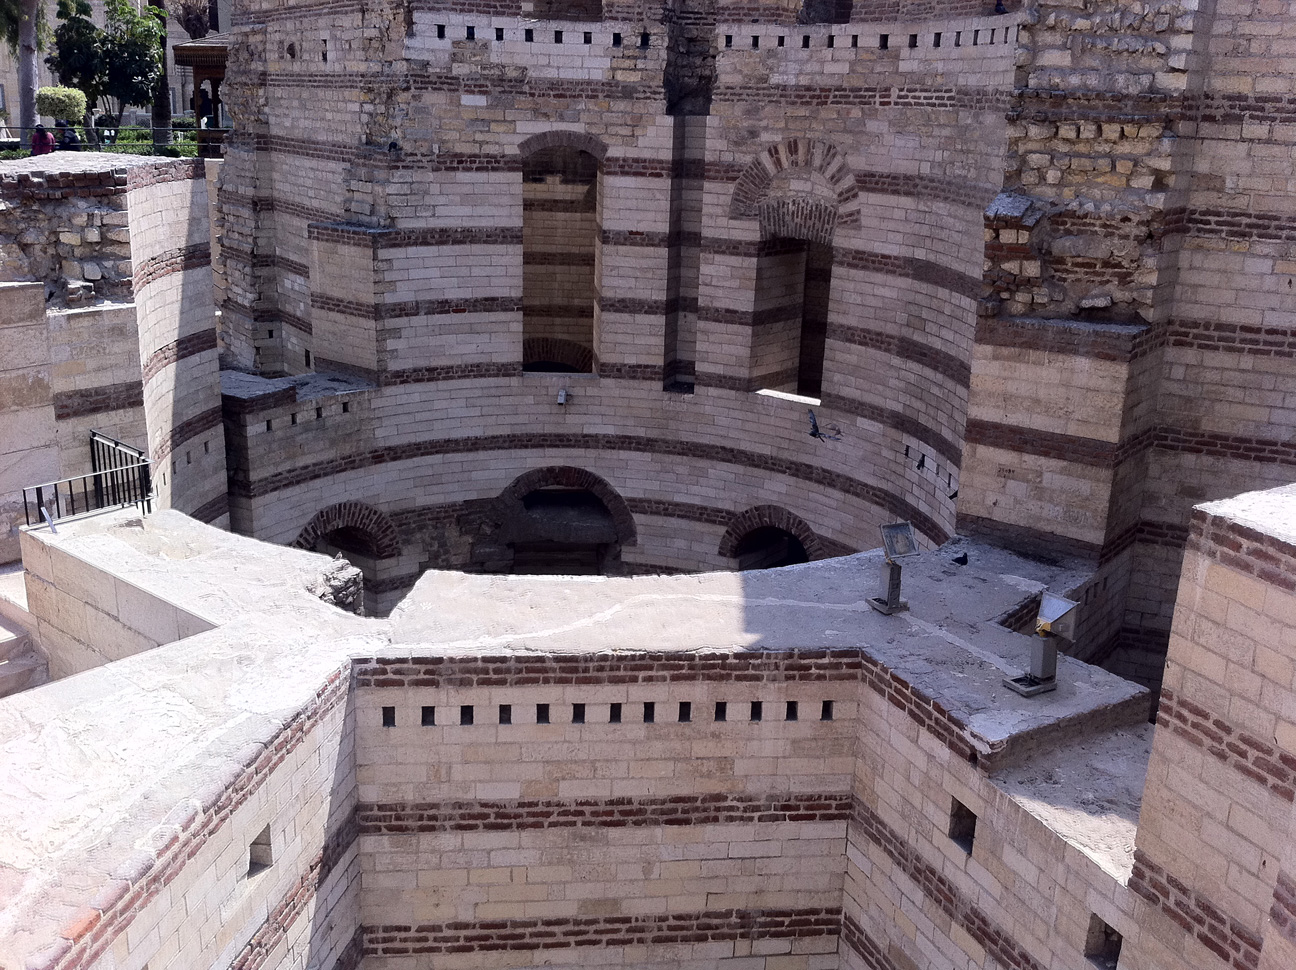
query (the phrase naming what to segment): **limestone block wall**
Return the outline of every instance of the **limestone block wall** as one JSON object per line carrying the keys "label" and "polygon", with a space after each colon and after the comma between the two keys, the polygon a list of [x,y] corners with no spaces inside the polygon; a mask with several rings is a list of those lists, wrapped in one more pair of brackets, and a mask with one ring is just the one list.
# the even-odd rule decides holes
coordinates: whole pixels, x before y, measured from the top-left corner
{"label": "limestone block wall", "polygon": [[67,550],[51,547],[24,533],[21,538],[24,578],[29,610],[37,620],[36,632],[49,659],[50,678],[55,680],[98,667],[214,628],[213,620],[171,603],[161,597],[89,563]]}
{"label": "limestone block wall", "polygon": [[593,951],[604,966],[714,966],[736,956],[752,967],[835,968],[849,784],[854,760],[854,664],[829,657],[718,657],[702,665],[664,654],[523,660],[508,658],[359,661],[355,671],[362,913],[366,967],[477,966],[486,954],[500,965],[528,965],[540,957],[574,964]]}
{"label": "limestone block wall", "polygon": [[144,404],[149,432],[148,451],[155,464],[155,486],[161,506],[176,508],[207,522],[227,524],[224,440],[219,400],[218,355],[211,272],[211,244],[205,166],[201,160],[182,160],[136,172],[128,196],[135,275],[134,281],[139,333],[137,354],[142,369]]}
{"label": "limestone block wall", "polygon": [[60,477],[54,413],[51,400],[51,367],[49,342],[44,317],[44,285],[39,283],[0,283],[0,344],[6,351],[0,358],[0,563],[19,559],[18,528],[26,522],[20,493],[24,486],[52,481]]}

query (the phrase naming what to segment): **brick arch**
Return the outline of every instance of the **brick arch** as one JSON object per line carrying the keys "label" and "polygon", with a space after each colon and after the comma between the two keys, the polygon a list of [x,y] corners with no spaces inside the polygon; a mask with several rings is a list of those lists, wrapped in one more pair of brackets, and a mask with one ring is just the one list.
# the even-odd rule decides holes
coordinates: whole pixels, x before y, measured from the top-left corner
{"label": "brick arch", "polygon": [[548,337],[530,337],[523,340],[523,367],[542,361],[549,361],[566,365],[581,373],[590,373],[596,368],[592,349],[575,341]]}
{"label": "brick arch", "polygon": [[[828,182],[836,196],[836,222],[845,225],[860,226],[859,195],[854,174],[844,153],[831,143],[822,139],[792,138],[772,146],[754,158],[747,166],[735,184],[731,198],[729,216],[735,219],[761,219],[769,202],[777,196],[771,192],[775,178],[783,173],[801,169],[819,174]],[[819,202],[824,208],[830,207],[828,203]]]}
{"label": "brick arch", "polygon": [[618,539],[622,546],[634,546],[637,541],[637,530],[633,516],[626,502],[607,481],[587,470],[571,466],[547,466],[529,471],[518,477],[501,492],[497,500],[500,504],[521,506],[524,497],[531,492],[549,486],[585,489],[597,497],[611,514]]}
{"label": "brick arch", "polygon": [[823,541],[802,518],[782,507],[771,505],[762,505],[750,508],[734,517],[723,535],[718,548],[718,555],[727,558],[736,558],[736,549],[743,538],[751,532],[761,527],[774,527],[788,532],[801,542],[810,560],[828,559],[829,554]]}
{"label": "brick arch", "polygon": [[388,558],[400,555],[401,545],[398,532],[388,516],[376,508],[363,503],[347,501],[333,505],[318,512],[307,524],[291,545],[297,548],[312,549],[320,538],[338,529],[349,527],[365,532],[373,539],[379,558]]}
{"label": "brick arch", "polygon": [[554,147],[567,147],[586,152],[602,163],[607,153],[607,146],[597,137],[581,132],[566,130],[552,130],[533,135],[520,141],[517,147],[520,155],[524,157],[543,149]]}

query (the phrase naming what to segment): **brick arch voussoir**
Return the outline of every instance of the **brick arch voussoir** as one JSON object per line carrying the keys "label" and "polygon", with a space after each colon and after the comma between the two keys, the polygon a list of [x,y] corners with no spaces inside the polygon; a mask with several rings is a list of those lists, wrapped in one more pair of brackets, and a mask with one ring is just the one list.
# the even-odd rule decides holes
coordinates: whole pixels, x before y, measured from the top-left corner
{"label": "brick arch voussoir", "polygon": [[596,496],[610,512],[620,544],[624,547],[637,545],[637,529],[633,515],[625,501],[607,481],[587,470],[573,466],[547,466],[528,471],[517,478],[501,492],[497,500],[502,504],[521,504],[524,497],[532,491],[549,486],[584,489]]}
{"label": "brick arch voussoir", "polygon": [[525,157],[543,149],[555,147],[566,147],[586,152],[601,162],[605,159],[608,148],[598,137],[581,132],[557,129],[536,134],[522,140],[516,147],[521,157]]}
{"label": "brick arch voussoir", "polygon": [[736,219],[759,219],[762,204],[768,199],[773,180],[783,172],[795,169],[809,169],[823,176],[830,184],[836,197],[839,225],[857,225],[861,224],[859,191],[846,155],[830,142],[821,139],[792,138],[772,146],[751,161],[735,183],[730,202],[730,217]]}
{"label": "brick arch voussoir", "polygon": [[829,558],[829,552],[823,541],[803,519],[781,506],[763,505],[750,508],[735,516],[722,536],[717,553],[724,558],[736,558],[736,550],[742,539],[751,532],[761,527],[775,527],[794,535],[805,549],[809,559],[814,560]]}
{"label": "brick arch voussoir", "polygon": [[401,544],[398,531],[387,515],[378,509],[364,503],[348,501],[330,506],[316,513],[291,544],[295,548],[312,549],[320,538],[340,528],[354,528],[364,532],[372,538],[379,558],[383,559],[398,556],[401,552]]}

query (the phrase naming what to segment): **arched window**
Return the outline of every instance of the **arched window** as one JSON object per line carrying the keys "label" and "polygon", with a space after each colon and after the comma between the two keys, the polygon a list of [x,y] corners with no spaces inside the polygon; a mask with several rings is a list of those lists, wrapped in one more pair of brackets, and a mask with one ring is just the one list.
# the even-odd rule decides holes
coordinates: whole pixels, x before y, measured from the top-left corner
{"label": "arched window", "polygon": [[601,257],[600,231],[599,162],[592,154],[568,145],[542,147],[523,158],[523,369],[532,371],[587,372],[594,371],[598,307],[596,299]]}
{"label": "arched window", "polygon": [[737,542],[734,554],[738,561],[737,568],[741,571],[772,568],[809,562],[809,555],[803,543],[792,533],[774,526],[762,526],[750,531]]}
{"label": "arched window", "polygon": [[833,246],[804,239],[776,237],[762,242],[757,262],[752,344],[752,381],[757,388],[783,391],[816,398],[821,396],[833,261]]}

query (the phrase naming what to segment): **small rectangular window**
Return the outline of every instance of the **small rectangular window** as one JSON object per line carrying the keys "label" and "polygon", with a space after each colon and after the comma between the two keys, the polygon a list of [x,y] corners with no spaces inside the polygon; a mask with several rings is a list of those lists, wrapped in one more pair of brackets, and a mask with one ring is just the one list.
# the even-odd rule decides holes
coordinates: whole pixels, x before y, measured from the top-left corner
{"label": "small rectangular window", "polygon": [[858,48],[859,44],[858,43],[859,39],[858,35],[852,35],[851,40],[851,48]]}
{"label": "small rectangular window", "polygon": [[304,350],[304,358],[305,366],[308,368],[312,366],[312,356],[310,350]]}
{"label": "small rectangular window", "polygon": [[971,854],[974,842],[977,816],[957,799],[953,799],[949,827],[949,837],[967,853]]}
{"label": "small rectangular window", "polygon": [[584,724],[586,721],[586,705],[583,703],[574,703],[572,707],[572,723],[577,724]]}
{"label": "small rectangular window", "polygon": [[643,706],[643,723],[651,723],[655,722],[655,702],[645,702]]}
{"label": "small rectangular window", "polygon": [[879,50],[885,50],[889,49],[889,34],[881,34],[879,37]]}
{"label": "small rectangular window", "polygon": [[290,420],[290,424],[294,426],[298,423],[297,415],[295,412],[291,414]]}
{"label": "small rectangular window", "polygon": [[475,26],[468,26],[466,29],[466,40],[475,40]]}
{"label": "small rectangular window", "polygon": [[1096,915],[1091,915],[1085,945],[1084,954],[1094,966],[1107,970],[1116,970],[1119,962],[1123,936]]}
{"label": "small rectangular window", "polygon": [[474,709],[472,705],[461,705],[460,710],[460,726],[470,726],[474,724]]}
{"label": "small rectangular window", "polygon": [[272,431],[273,425],[271,419],[267,419],[265,423],[265,429],[267,432]]}
{"label": "small rectangular window", "polygon": [[641,33],[640,37],[639,46],[641,48],[648,48],[650,43],[650,33],[646,31]]}
{"label": "small rectangular window", "polygon": [[940,48],[942,40],[942,34],[939,32],[935,32],[933,39],[933,48]]}
{"label": "small rectangular window", "polygon": [[622,35],[618,32],[614,32],[612,35],[612,46],[619,49],[622,45]]}
{"label": "small rectangular window", "polygon": [[785,47],[785,36],[781,35],[777,36],[776,45],[777,47],[781,48]]}
{"label": "small rectangular window", "polygon": [[512,725],[512,709],[510,704],[500,704],[498,708],[498,723],[502,725]]}
{"label": "small rectangular window", "polygon": [[609,723],[622,723],[622,704],[615,702],[610,704],[609,709]]}
{"label": "small rectangular window", "polygon": [[714,720],[718,722],[723,722],[727,720],[727,702],[723,701],[715,701]]}
{"label": "small rectangular window", "polygon": [[437,39],[445,39],[445,35],[446,27],[444,24],[436,24],[436,35]]}
{"label": "small rectangular window", "polygon": [[495,40],[498,42],[504,40],[504,29],[496,26],[495,31]]}
{"label": "small rectangular window", "polygon": [[956,31],[955,36],[954,45],[956,48],[961,47],[961,41],[962,31]]}
{"label": "small rectangular window", "polygon": [[421,706],[421,726],[435,726],[435,706]]}
{"label": "small rectangular window", "polygon": [[908,47],[915,50],[918,46],[919,34],[910,34],[908,40]]}
{"label": "small rectangular window", "polygon": [[269,868],[273,863],[273,850],[271,840],[270,828],[268,824],[254,839],[249,846],[249,854],[248,877],[253,876]]}
{"label": "small rectangular window", "polygon": [[750,720],[754,722],[761,721],[763,717],[763,701],[756,700],[751,702],[750,707]]}
{"label": "small rectangular window", "polygon": [[798,720],[799,714],[799,706],[798,701],[792,700],[786,701],[785,716],[786,721],[794,721]]}
{"label": "small rectangular window", "polygon": [[322,407],[315,407],[315,416],[317,420],[322,419],[323,415],[323,411]]}
{"label": "small rectangular window", "polygon": [[592,32],[587,31],[583,33],[583,43],[587,45],[592,45]]}
{"label": "small rectangular window", "polygon": [[973,31],[973,46],[979,46],[979,38],[980,30],[978,29]]}
{"label": "small rectangular window", "polygon": [[802,45],[801,45],[803,49],[809,49],[811,39],[809,35],[803,35],[802,40]]}
{"label": "small rectangular window", "polygon": [[724,41],[724,45],[726,49],[732,48],[733,36],[731,35],[725,35]]}
{"label": "small rectangular window", "polygon": [[383,706],[381,710],[382,727],[392,727],[396,726],[396,708],[393,706]]}
{"label": "small rectangular window", "polygon": [[550,704],[536,704],[536,724],[550,724]]}
{"label": "small rectangular window", "polygon": [[759,50],[760,39],[758,35],[751,35],[751,46],[753,50]]}
{"label": "small rectangular window", "polygon": [[685,701],[678,704],[678,721],[682,723],[691,721],[691,702]]}
{"label": "small rectangular window", "polygon": [[526,28],[524,31],[524,42],[534,42],[534,30],[531,28]]}
{"label": "small rectangular window", "polygon": [[554,44],[562,44],[563,40],[564,32],[561,30],[554,30]]}
{"label": "small rectangular window", "polygon": [[831,49],[835,47],[835,35],[829,34],[826,39],[826,44],[827,48]]}
{"label": "small rectangular window", "polygon": [[824,700],[821,705],[821,715],[820,719],[823,721],[830,721],[834,719],[834,702],[831,700]]}
{"label": "small rectangular window", "polygon": [[343,414],[349,413],[350,409],[350,402],[343,401],[341,406],[341,410]]}

